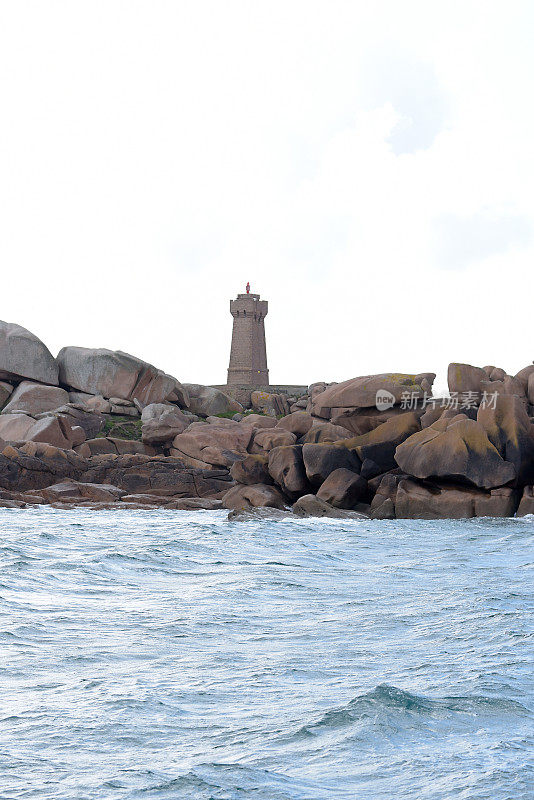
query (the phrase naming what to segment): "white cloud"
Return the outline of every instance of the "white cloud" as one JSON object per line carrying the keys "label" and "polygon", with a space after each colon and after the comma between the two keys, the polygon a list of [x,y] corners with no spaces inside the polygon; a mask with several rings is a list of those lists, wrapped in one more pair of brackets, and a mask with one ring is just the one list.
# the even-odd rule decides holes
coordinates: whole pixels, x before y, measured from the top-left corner
{"label": "white cloud", "polygon": [[271,302],[266,324],[271,377],[274,382],[310,382],[390,369],[445,372],[448,360],[495,363],[513,372],[534,358],[529,337],[534,247],[526,232],[534,222],[531,87],[533,60],[528,33],[533,11],[527,3],[430,3],[296,2],[95,2],[88,5],[48,0],[28,4],[0,3],[0,102],[4,123],[0,129],[0,256],[5,284],[2,317],[36,331],[54,351],[67,344],[121,348],[147,358],[185,381],[224,382],[232,328],[227,302],[248,281]]}
{"label": "white cloud", "polygon": [[450,214],[440,216],[435,222],[435,245],[437,262],[446,269],[462,269],[474,261],[480,261],[498,254],[506,253],[515,247],[522,248],[532,242],[532,224],[528,217],[503,214],[488,210],[484,210],[468,217],[462,217]]}
{"label": "white cloud", "polygon": [[390,103],[398,115],[398,119],[388,138],[394,154],[411,153],[430,147],[439,132],[444,129],[447,121],[448,107],[447,98],[437,78],[433,64],[416,58],[409,52],[401,52],[395,42],[388,42],[380,48],[374,49],[365,60],[362,66],[361,83],[361,95],[364,104],[371,108],[381,107]]}

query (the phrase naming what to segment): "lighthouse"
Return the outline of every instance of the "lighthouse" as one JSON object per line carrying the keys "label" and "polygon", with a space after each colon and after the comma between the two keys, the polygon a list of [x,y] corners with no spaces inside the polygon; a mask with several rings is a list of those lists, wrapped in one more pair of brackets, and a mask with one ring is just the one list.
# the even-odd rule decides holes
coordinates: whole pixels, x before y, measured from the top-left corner
{"label": "lighthouse", "polygon": [[228,371],[227,385],[259,388],[269,386],[269,374],[267,366],[266,346],[264,320],[268,312],[268,302],[260,299],[260,294],[250,293],[250,286],[247,282],[246,293],[238,294],[236,299],[230,301],[230,312],[233,318],[233,326],[230,359]]}

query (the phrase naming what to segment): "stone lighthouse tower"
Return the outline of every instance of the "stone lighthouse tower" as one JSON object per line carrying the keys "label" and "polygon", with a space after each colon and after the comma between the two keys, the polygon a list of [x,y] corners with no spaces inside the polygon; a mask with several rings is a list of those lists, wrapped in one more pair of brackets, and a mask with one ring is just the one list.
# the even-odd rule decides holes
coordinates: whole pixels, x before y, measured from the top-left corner
{"label": "stone lighthouse tower", "polygon": [[230,360],[228,371],[227,385],[253,387],[263,387],[269,385],[269,375],[267,365],[264,319],[268,312],[268,302],[260,299],[260,295],[250,293],[250,285],[247,284],[246,293],[237,295],[236,299],[230,301],[230,311],[233,317],[233,327]]}

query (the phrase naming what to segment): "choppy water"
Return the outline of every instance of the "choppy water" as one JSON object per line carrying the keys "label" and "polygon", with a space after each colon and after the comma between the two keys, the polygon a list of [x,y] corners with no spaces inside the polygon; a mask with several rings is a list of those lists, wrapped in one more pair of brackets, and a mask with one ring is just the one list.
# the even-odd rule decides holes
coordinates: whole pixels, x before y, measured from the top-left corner
{"label": "choppy water", "polygon": [[221,512],[65,512],[41,508],[19,511],[1,510],[0,631],[0,798],[119,798],[199,800],[397,800],[401,799],[520,800],[534,797],[532,666],[533,662],[533,520],[405,521],[326,521],[228,522]]}

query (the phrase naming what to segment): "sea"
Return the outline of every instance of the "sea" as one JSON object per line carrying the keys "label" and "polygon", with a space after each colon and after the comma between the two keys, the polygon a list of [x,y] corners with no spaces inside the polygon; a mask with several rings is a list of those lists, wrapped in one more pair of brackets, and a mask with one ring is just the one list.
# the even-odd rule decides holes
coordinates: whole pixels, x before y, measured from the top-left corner
{"label": "sea", "polygon": [[36,507],[22,510],[0,509],[0,795],[1,799],[85,800],[405,800],[525,800],[534,798],[534,697],[533,518],[414,521],[300,519],[228,521],[225,512],[62,510]]}

